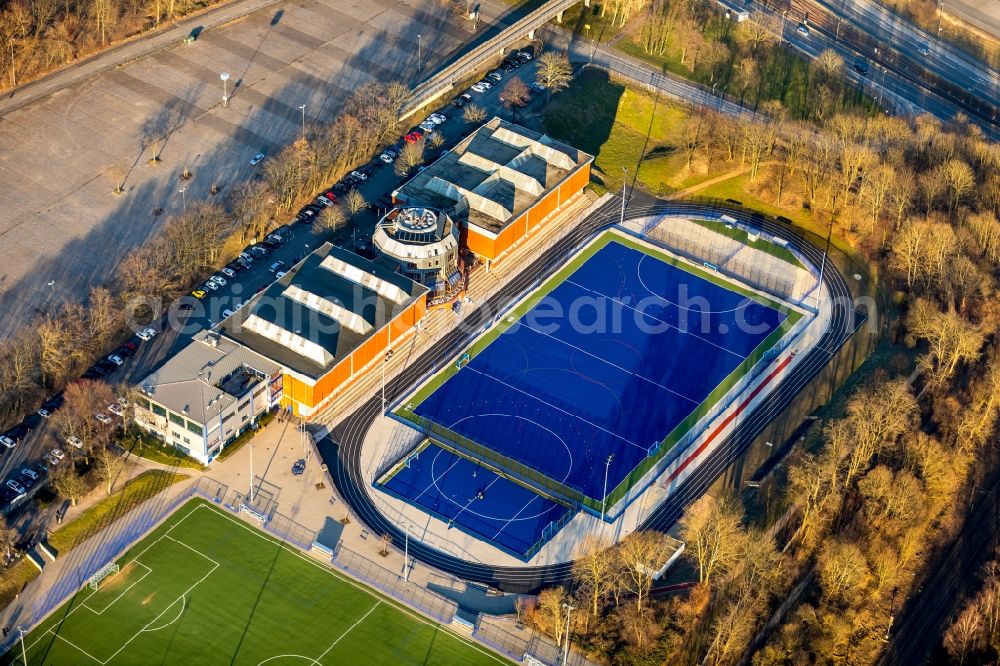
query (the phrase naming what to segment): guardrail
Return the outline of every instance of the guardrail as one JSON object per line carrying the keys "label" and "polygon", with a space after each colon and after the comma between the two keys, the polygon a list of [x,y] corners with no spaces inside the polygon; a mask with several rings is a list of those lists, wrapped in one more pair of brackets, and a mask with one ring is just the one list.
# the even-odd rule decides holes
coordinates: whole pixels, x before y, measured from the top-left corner
{"label": "guardrail", "polygon": [[401,121],[414,113],[427,103],[453,88],[458,81],[481,66],[491,57],[502,55],[507,44],[522,37],[532,37],[535,31],[550,20],[582,0],[551,0],[501,31],[486,42],[475,47],[438,71],[429,78],[415,87],[411,94],[410,101],[401,115]]}

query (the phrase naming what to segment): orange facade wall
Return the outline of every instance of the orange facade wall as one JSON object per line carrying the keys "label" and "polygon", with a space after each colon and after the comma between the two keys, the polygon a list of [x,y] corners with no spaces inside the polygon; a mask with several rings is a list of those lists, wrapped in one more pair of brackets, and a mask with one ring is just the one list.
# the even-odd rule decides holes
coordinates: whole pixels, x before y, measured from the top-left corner
{"label": "orange facade wall", "polygon": [[558,192],[553,191],[537,202],[532,208],[527,211],[528,221],[528,228],[534,230],[541,222],[544,218],[553,212],[557,208],[560,201]]}
{"label": "orange facade wall", "polygon": [[302,382],[286,373],[283,376],[283,394],[282,405],[291,404],[297,412],[297,403],[301,403],[309,405],[314,404],[313,389],[311,385]]}
{"label": "orange facade wall", "polygon": [[477,232],[475,228],[469,228],[466,235],[466,247],[478,256],[490,259],[496,256],[494,245],[494,240]]}
{"label": "orange facade wall", "polygon": [[307,404],[311,407],[319,404],[330,395],[340,388],[343,384],[349,380],[352,373],[352,365],[350,356],[342,360],[318,380],[313,390],[313,402]]}

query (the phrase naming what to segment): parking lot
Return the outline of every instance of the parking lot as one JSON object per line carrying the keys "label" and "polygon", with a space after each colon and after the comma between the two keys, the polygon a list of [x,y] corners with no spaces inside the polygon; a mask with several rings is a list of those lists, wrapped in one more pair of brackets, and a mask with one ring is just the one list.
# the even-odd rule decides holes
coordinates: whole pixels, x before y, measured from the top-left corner
{"label": "parking lot", "polygon": [[[136,382],[189,342],[194,333],[221,322],[226,311],[246,302],[276,279],[277,271],[270,271],[273,263],[281,261],[285,270],[329,238],[313,221],[283,220],[281,242],[252,254],[253,261],[234,274],[216,273],[226,283],[213,290],[194,284],[192,288],[206,292],[202,298],[186,295],[170,306],[160,319],[150,324],[151,331],[137,333],[111,353],[116,359],[103,361],[89,371],[87,375],[113,384]],[[375,224],[386,210],[373,204],[387,198],[406,178],[396,174],[392,165],[384,163],[376,153],[363,169],[369,174],[365,180],[354,184],[372,206],[358,215],[333,239],[335,243],[364,254],[370,247],[369,239]],[[0,481],[21,480],[20,470],[30,463],[47,465],[44,459],[55,447],[69,453],[71,446],[56,435],[46,418],[36,412],[7,434],[20,440],[14,448],[8,449],[0,444]],[[461,110],[450,102],[467,91],[456,90],[454,97],[441,98],[437,112],[448,117],[432,128],[445,139],[440,149],[426,152],[427,164],[466,135],[474,126],[464,121]],[[535,69],[533,60],[507,72],[497,71],[498,82],[483,93],[468,92],[473,102],[486,110],[488,116],[507,114],[499,98],[503,87],[514,75],[528,83],[534,82]],[[18,522],[20,533],[26,534],[49,521],[48,511],[39,511],[29,500],[34,489],[28,489],[28,496],[17,500],[11,506],[10,499],[18,493],[11,491],[5,500],[0,487],[0,509]],[[404,129],[396,145],[401,146],[405,135],[418,128],[422,118],[413,118],[415,125]],[[330,189],[343,193],[349,185],[343,182],[330,184]],[[543,94],[535,94],[529,105],[541,106],[544,100]],[[44,466],[37,469],[43,476],[36,484],[36,489],[44,480]],[[52,401],[46,405],[52,413],[59,407]],[[25,506],[32,506],[33,510],[22,512]]]}
{"label": "parking lot", "polygon": [[[415,79],[469,39],[470,27],[446,5],[420,0],[379,0],[364,2],[305,1],[280,3],[199,35],[193,44],[177,43],[5,114],[0,125],[0,186],[4,194],[0,217],[0,281],[0,337],[25,324],[53,302],[80,299],[92,286],[110,278],[123,255],[156,234],[165,219],[186,204],[208,199],[214,184],[224,197],[228,187],[251,176],[257,168],[248,163],[257,151],[274,152],[301,131],[303,103],[307,122],[331,121],[353,89],[370,80]],[[125,194],[114,196],[112,173],[121,167],[125,174]],[[229,107],[223,107],[223,72],[228,73]],[[155,143],[161,149],[159,165],[148,164]],[[179,180],[185,168],[194,176],[186,182]]]}

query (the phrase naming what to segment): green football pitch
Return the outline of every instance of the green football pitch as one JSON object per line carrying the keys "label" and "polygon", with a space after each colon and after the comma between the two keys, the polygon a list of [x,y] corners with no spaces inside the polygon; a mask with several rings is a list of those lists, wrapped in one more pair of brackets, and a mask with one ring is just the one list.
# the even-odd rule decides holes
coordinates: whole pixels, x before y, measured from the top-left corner
{"label": "green football pitch", "polygon": [[[106,577],[96,590],[87,585],[24,638],[28,664],[237,664],[281,666],[360,664],[367,666],[407,664],[495,665],[508,663],[503,658],[330,569],[204,501],[192,499],[118,561],[119,571]],[[21,662],[21,644],[15,644],[6,659]]]}

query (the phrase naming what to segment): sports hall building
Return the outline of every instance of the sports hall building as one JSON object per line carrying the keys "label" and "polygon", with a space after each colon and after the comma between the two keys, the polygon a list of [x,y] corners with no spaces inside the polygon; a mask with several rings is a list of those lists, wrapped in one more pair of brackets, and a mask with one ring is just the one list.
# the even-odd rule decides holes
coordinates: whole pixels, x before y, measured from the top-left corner
{"label": "sports hall building", "polygon": [[547,223],[564,204],[582,191],[589,181],[593,156],[554,140],[545,135],[494,117],[393,193],[393,202],[403,206],[423,206],[441,211],[460,223],[462,246],[488,264],[500,259],[518,242]]}

